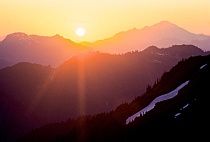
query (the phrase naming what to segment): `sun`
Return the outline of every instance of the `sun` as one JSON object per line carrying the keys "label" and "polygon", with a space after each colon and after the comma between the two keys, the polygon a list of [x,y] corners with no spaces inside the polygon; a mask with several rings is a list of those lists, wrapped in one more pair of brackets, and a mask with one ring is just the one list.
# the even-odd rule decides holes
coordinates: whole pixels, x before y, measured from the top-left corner
{"label": "sun", "polygon": [[84,36],[85,34],[85,29],[83,28],[77,28],[75,32],[77,36]]}

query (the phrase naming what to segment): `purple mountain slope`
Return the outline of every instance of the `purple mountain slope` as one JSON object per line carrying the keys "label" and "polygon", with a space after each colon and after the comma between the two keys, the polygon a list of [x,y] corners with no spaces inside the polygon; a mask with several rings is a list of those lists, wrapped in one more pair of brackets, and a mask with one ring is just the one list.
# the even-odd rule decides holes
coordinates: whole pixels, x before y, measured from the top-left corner
{"label": "purple mountain slope", "polygon": [[151,45],[157,46],[161,48],[165,48],[176,44],[192,44],[200,48],[205,51],[209,51],[210,49],[210,36],[193,34],[194,33],[189,32],[182,28],[176,25],[166,21],[161,22],[149,27],[145,27],[142,29],[137,29],[135,28],[125,32],[121,32],[113,36],[113,37],[91,43],[85,42],[84,42],[80,44],[85,45],[97,50],[104,52],[113,53],[123,53],[137,50],[141,51],[149,46],[153,46]]}
{"label": "purple mountain slope", "polygon": [[36,63],[44,65],[50,65],[53,67],[55,67],[59,65],[71,57],[80,53],[82,53],[88,50],[89,50],[89,48],[79,45],[68,39],[63,38],[62,36],[56,35],[51,37],[45,36],[32,35],[28,35],[24,33],[14,33],[6,36],[4,40],[0,42],[0,58],[4,60],[6,60],[13,63],[23,62],[27,62]]}

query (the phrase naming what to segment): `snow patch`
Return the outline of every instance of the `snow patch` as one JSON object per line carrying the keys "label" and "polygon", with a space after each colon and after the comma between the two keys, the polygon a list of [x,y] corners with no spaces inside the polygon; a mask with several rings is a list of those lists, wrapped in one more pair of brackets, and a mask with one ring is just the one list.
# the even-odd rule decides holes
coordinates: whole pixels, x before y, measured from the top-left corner
{"label": "snow patch", "polygon": [[189,106],[189,103],[187,104],[183,107],[181,108],[184,109]]}
{"label": "snow patch", "polygon": [[[188,103],[179,110],[182,110],[188,107],[189,105],[189,103]],[[174,118],[175,118],[181,114],[180,112],[179,112],[175,114]]]}
{"label": "snow patch", "polygon": [[189,81],[187,81],[185,82],[172,91],[166,94],[156,97],[149,105],[142,109],[138,112],[131,116],[126,119],[126,124],[131,123],[129,122],[135,121],[133,120],[141,115],[143,115],[147,112],[153,109],[154,108],[156,103],[170,99],[174,97],[179,93],[177,92],[189,83]]}
{"label": "snow patch", "polygon": [[157,60],[153,60],[154,63],[162,63],[162,62]]}
{"label": "snow patch", "polygon": [[208,64],[205,64],[201,66],[200,69],[202,69]]}
{"label": "snow patch", "polygon": [[157,53],[157,55],[163,56],[165,54],[161,53]]}
{"label": "snow patch", "polygon": [[174,118],[175,118],[181,114],[182,113],[176,113]]}

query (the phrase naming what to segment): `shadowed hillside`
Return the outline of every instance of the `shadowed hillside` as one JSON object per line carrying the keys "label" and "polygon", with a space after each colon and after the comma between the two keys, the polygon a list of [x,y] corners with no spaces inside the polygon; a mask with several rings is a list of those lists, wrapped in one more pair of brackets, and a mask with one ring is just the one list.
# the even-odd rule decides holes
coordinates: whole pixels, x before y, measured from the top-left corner
{"label": "shadowed hillside", "polygon": [[[114,110],[107,113],[102,113],[92,116],[82,116],[75,119],[70,119],[65,122],[56,123],[45,125],[32,131],[25,136],[18,140],[21,142],[28,141],[54,141],[52,142],[61,141],[104,141],[132,141],[139,139],[153,140],[155,136],[156,140],[167,140],[171,139],[176,140],[194,138],[194,139],[205,140],[209,137],[206,132],[209,124],[208,107],[208,99],[209,91],[208,86],[210,79],[210,55],[207,56],[202,56],[192,57],[186,60],[181,61],[168,72],[164,73],[160,80],[155,84],[141,96],[138,97],[129,103],[122,104]],[[174,98],[157,103],[155,107],[144,115],[137,118],[132,122],[126,125],[125,122],[127,118],[136,112],[142,109],[158,96],[165,94],[173,90],[185,81],[189,81],[188,84],[178,91],[178,93]]]}
{"label": "shadowed hillside", "polygon": [[[152,46],[140,52],[136,51],[120,55],[96,52],[92,52],[81,54],[71,58],[60,66],[56,68],[23,62],[0,70],[0,91],[2,99],[1,110],[2,116],[1,120],[3,127],[8,129],[4,136],[14,136],[22,134],[37,126],[48,123],[62,121],[70,118],[74,119],[81,115],[92,115],[113,110],[122,103],[130,102],[134,98],[142,94],[155,83],[159,82],[159,79],[164,72],[168,71],[181,60],[184,60],[192,56],[203,55],[209,54],[192,45],[175,45],[165,49]],[[13,124],[18,129],[14,129],[8,124]],[[13,110],[11,113],[7,113],[9,109]],[[21,125],[24,119],[24,125]],[[11,119],[9,118],[17,118],[18,119]],[[12,105],[13,103],[17,105]]]}

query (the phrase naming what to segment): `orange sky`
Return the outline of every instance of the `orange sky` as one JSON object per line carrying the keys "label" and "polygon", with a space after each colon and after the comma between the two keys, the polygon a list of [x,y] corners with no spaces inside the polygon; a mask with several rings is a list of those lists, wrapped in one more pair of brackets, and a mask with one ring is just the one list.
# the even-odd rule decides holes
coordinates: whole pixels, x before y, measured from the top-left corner
{"label": "orange sky", "polygon": [[[57,34],[77,42],[84,41],[93,41],[113,36],[115,34],[121,31],[126,31],[135,27],[136,28],[140,29],[146,26],[150,26],[163,20],[165,21],[169,21],[193,33],[210,35],[210,0],[0,0],[0,37],[15,32],[24,32],[28,34],[32,34],[52,36]],[[82,26],[86,31],[85,36],[80,37],[75,34],[75,29]]]}

